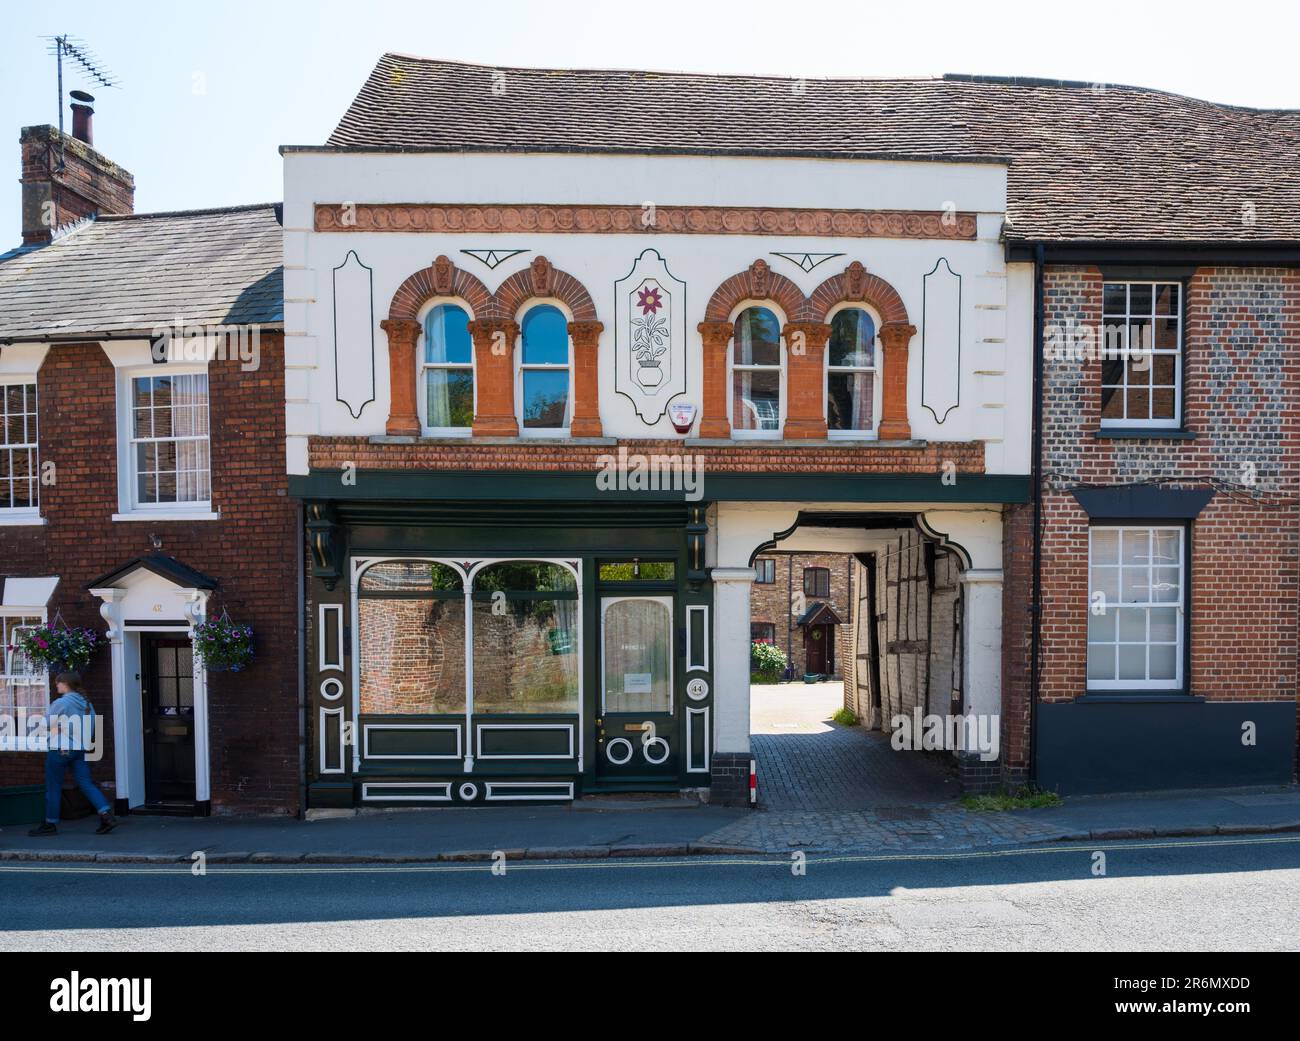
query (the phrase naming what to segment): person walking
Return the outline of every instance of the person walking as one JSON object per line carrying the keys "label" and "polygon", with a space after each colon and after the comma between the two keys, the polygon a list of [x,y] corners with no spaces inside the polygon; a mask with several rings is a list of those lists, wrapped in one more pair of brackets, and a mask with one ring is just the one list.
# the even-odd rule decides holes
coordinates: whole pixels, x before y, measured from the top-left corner
{"label": "person walking", "polygon": [[115,827],[109,802],[93,781],[84,755],[93,740],[95,725],[95,710],[83,694],[81,676],[75,672],[65,672],[58,675],[55,682],[59,696],[49,707],[49,734],[45,773],[46,802],[44,822],[29,831],[30,836],[57,835],[64,774],[70,768],[78,786],[97,811],[100,821],[95,834],[107,834]]}

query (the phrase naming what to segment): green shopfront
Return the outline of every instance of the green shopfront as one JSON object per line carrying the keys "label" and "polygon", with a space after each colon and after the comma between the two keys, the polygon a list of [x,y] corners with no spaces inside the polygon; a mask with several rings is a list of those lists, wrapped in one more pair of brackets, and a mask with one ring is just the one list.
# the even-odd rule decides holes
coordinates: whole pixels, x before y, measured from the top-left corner
{"label": "green shopfront", "polygon": [[308,585],[311,760],[308,765],[308,807],[464,804],[568,800],[586,792],[678,789],[707,786],[711,761],[710,587],[703,565],[704,504],[645,502],[632,506],[517,501],[509,503],[307,500],[306,512],[311,571]]}

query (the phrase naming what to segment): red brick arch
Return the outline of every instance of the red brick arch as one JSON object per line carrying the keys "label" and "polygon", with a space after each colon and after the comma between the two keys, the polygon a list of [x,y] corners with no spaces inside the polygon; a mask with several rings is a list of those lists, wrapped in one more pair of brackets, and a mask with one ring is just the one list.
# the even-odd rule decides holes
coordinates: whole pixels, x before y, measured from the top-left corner
{"label": "red brick arch", "polygon": [[854,260],[843,273],[826,279],[814,290],[810,300],[814,320],[824,322],[834,307],[845,302],[867,303],[874,307],[879,314],[883,324],[900,323],[909,324],[908,314],[900,296],[891,284],[875,275],[869,274],[860,262]]}
{"label": "red brick arch", "polygon": [[389,320],[415,320],[421,307],[432,297],[458,297],[468,303],[477,319],[497,317],[494,296],[479,279],[458,267],[446,256],[439,256],[432,265],[409,276],[396,291],[391,301],[388,316]]}
{"label": "red brick arch", "polygon": [[784,311],[787,322],[814,321],[810,304],[796,285],[788,277],[772,271],[766,261],[758,259],[749,268],[726,279],[714,292],[706,308],[705,322],[727,322],[738,305],[746,300],[769,300],[775,303]]}
{"label": "red brick arch", "polygon": [[529,267],[507,278],[498,289],[495,295],[501,318],[513,319],[528,300],[535,298],[555,298],[563,302],[569,309],[575,322],[595,321],[597,317],[596,308],[589,293],[580,281],[567,273],[553,267],[543,255],[532,260]]}

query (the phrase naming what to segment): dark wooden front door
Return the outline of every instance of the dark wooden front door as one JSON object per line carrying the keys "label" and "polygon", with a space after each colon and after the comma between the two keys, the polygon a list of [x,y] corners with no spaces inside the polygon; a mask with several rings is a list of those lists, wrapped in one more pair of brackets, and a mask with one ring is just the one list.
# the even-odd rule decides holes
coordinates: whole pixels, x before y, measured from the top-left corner
{"label": "dark wooden front door", "polygon": [[834,670],[834,627],[830,625],[811,625],[806,628],[805,635],[806,671],[811,674],[830,675]]}
{"label": "dark wooden front door", "polygon": [[141,641],[141,684],[147,805],[193,804],[196,797],[195,776],[194,705],[192,647],[188,639],[144,635]]}

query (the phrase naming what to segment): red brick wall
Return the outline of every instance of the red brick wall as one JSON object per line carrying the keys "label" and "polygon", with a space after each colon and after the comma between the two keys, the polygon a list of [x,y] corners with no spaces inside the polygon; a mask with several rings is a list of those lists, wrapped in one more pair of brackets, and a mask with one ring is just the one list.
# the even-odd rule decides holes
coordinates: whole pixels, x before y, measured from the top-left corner
{"label": "red brick wall", "polygon": [[851,611],[851,556],[844,554],[794,553],[764,553],[760,559],[774,560],[775,582],[770,584],[754,582],[751,593],[751,622],[772,623],[775,627],[777,648],[789,653],[794,677],[800,679],[806,670],[806,653],[804,643],[804,630],[796,625],[797,619],[791,612],[791,596],[803,593],[803,572],[805,568],[823,567],[829,570],[830,597],[819,597],[808,594],[805,599],[810,604],[816,601],[829,603],[845,624],[835,628],[834,675],[842,675],[847,656]]}
{"label": "red brick wall", "polygon": [[[237,363],[216,361],[209,365],[213,507],[221,513],[220,521],[112,522],[117,507],[115,371],[98,343],[53,346],[38,376],[41,462],[56,465],[57,483],[41,488],[41,511],[48,523],[42,527],[0,528],[0,569],[6,576],[60,575],[61,581],[50,605],[70,624],[105,631],[96,600],[84,589],[86,583],[151,549],[150,534],[159,536],[165,553],[217,580],[221,586],[209,604],[214,614],[226,607],[232,619],[254,626],[258,656],[250,670],[238,673],[209,676],[212,801],[214,811],[295,812],[298,807],[297,629],[295,625],[298,539],[297,506],[288,498],[283,451],[284,426],[283,347],[281,334],[262,332],[260,369],[243,373]],[[86,673],[87,693],[104,720],[110,747],[93,772],[101,782],[113,781],[110,652],[104,644]],[[0,786],[41,780],[41,756],[30,753],[0,753]]]}
{"label": "red brick wall", "polygon": [[[1214,486],[1219,490],[1191,528],[1191,693],[1216,700],[1292,699],[1297,692],[1297,553],[1300,549],[1300,511],[1296,503],[1300,440],[1300,273],[1283,269],[1201,268],[1192,279],[1187,292],[1185,426],[1196,433],[1195,440],[1099,440],[1100,361],[1047,361],[1045,375],[1041,699],[1067,701],[1085,692],[1088,518],[1068,490],[1078,484],[1127,484],[1151,479],[1170,487]],[[1102,273],[1088,268],[1052,268],[1045,278],[1046,322],[1100,323]],[[1029,554],[1022,508],[1009,526],[1005,615],[1008,638],[1025,622],[1020,604],[1028,601],[1029,580],[1015,556]],[[1019,640],[1003,642],[1007,753],[1020,755],[1025,652]],[[1248,468],[1253,468],[1254,487],[1246,487]]]}

